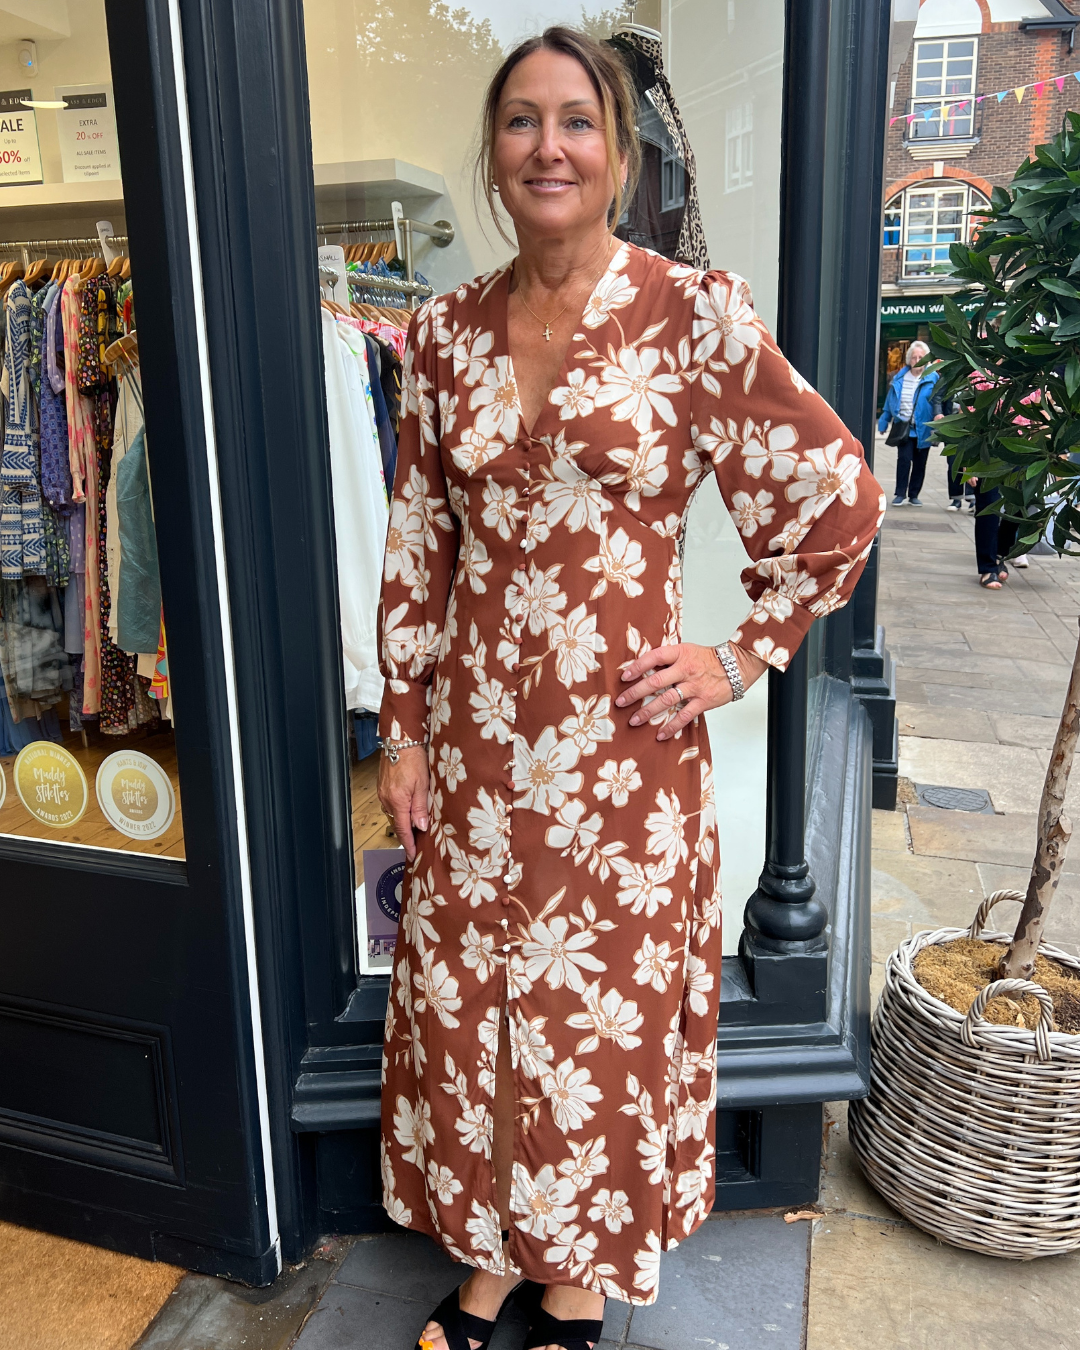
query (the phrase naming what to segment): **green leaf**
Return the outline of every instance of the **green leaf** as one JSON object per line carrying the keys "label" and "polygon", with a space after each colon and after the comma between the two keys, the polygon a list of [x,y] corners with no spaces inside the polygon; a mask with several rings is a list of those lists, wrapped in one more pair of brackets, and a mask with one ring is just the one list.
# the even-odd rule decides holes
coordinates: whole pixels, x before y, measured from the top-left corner
{"label": "green leaf", "polygon": [[1062,322],[1054,331],[1052,336],[1055,342],[1060,342],[1080,335],[1080,315],[1074,315]]}
{"label": "green leaf", "polygon": [[1070,399],[1075,395],[1080,385],[1080,356],[1074,351],[1070,356],[1065,368],[1064,376],[1065,386]]}
{"label": "green leaf", "polygon": [[1055,277],[1040,277],[1039,285],[1052,293],[1080,300],[1080,290],[1061,278]]}

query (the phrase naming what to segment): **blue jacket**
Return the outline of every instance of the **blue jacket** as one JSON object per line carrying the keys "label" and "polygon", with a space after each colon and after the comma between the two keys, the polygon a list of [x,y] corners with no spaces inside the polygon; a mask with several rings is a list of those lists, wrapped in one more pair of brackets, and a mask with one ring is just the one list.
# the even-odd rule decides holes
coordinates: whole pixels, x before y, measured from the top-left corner
{"label": "blue jacket", "polygon": [[[918,448],[928,448],[931,442],[933,416],[933,389],[939,378],[937,371],[923,374],[916,389],[913,410],[913,418]],[[891,420],[899,416],[902,381],[909,368],[905,365],[894,376],[889,388],[882,413],[878,423],[878,431],[884,433]]]}

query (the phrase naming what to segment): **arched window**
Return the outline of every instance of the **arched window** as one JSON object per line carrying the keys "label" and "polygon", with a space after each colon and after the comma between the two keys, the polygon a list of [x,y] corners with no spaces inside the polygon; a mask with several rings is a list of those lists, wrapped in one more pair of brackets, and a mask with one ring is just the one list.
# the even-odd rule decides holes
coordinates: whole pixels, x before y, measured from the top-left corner
{"label": "arched window", "polygon": [[956,179],[940,179],[916,184],[890,199],[884,210],[883,247],[888,248],[902,246],[901,279],[915,279],[945,274],[950,270],[949,248],[951,244],[970,240],[978,223],[971,213],[986,208],[989,204],[984,194],[972,185]]}

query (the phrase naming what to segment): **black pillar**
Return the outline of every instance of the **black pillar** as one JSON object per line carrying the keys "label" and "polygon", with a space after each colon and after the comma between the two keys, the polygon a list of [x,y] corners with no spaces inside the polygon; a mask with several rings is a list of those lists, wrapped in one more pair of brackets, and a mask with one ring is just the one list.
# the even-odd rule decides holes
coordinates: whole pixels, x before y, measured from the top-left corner
{"label": "black pillar", "polygon": [[[785,672],[769,671],[768,762],[766,858],[758,888],[747,903],[740,951],[757,999],[786,1006],[793,1021],[824,1018],[827,964],[826,909],[816,895],[805,854],[807,651],[805,641]],[[787,0],[782,141],[784,150],[780,189],[780,257],[777,340],[792,364],[814,385],[818,376],[831,0]]]}

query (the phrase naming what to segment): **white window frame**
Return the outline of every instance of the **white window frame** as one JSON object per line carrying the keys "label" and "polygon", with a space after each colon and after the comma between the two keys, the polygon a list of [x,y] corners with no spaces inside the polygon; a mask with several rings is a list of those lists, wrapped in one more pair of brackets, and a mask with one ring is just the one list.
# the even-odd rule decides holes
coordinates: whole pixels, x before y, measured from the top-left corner
{"label": "white window frame", "polygon": [[725,122],[725,192],[729,193],[751,187],[753,183],[753,100],[749,99],[727,107]]}
{"label": "white window frame", "polygon": [[[971,184],[959,179],[933,179],[910,185],[903,193],[900,238],[901,262],[900,274],[902,279],[922,281],[942,274],[949,266],[948,246],[954,242],[970,242],[975,224],[970,213],[988,204],[985,195]],[[934,218],[931,228],[934,239],[912,243],[911,201],[912,195],[934,193]],[[960,209],[962,213],[960,240],[938,240],[937,234],[956,227],[938,224],[939,198],[943,193],[962,192],[963,198]],[[909,255],[911,251],[939,250],[944,256],[919,261],[917,265],[924,270],[915,270]]]}
{"label": "white window frame", "polygon": [[[883,208],[882,245],[883,249],[892,249],[901,247],[903,239],[903,209],[905,193],[902,191],[889,199]],[[897,234],[897,241],[892,244],[885,242],[885,233],[893,228]],[[894,214],[896,218],[895,224],[890,224],[887,217]]]}
{"label": "white window frame", "polygon": [[[910,111],[918,116],[907,126],[907,140],[912,141],[924,141],[974,138],[975,132],[975,99],[977,95],[979,40],[974,34],[954,37],[940,37],[921,39],[914,43],[911,71],[911,94]],[[944,92],[948,79],[947,70],[951,46],[961,43],[972,44],[970,76],[957,77],[970,82],[970,90],[955,93]],[[942,72],[939,91],[931,95],[917,93],[920,54],[923,49],[939,45],[942,49]],[[952,108],[966,98],[968,102],[960,112],[953,112],[947,124],[943,123],[942,114],[946,107]],[[935,110],[928,121],[924,113]],[[969,59],[964,56],[951,59]]]}

